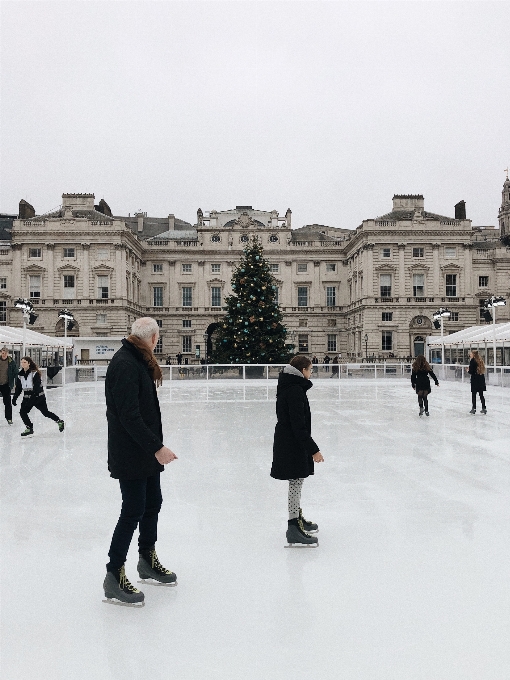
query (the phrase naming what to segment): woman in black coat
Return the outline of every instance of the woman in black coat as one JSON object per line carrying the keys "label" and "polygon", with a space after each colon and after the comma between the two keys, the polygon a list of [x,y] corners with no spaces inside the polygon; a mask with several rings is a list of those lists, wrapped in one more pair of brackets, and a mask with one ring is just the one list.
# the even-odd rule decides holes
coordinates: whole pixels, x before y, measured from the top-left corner
{"label": "woman in black coat", "polygon": [[324,460],[319,448],[311,437],[311,413],[306,393],[313,385],[309,380],[312,370],[312,363],[306,356],[298,355],[292,359],[279,375],[277,391],[276,413],[278,421],[275,428],[271,474],[274,479],[289,480],[289,493],[288,497],[289,519],[286,537],[289,545],[318,545],[317,537],[311,536],[309,532],[318,530],[317,525],[304,519],[300,507],[301,489],[305,478],[314,474],[314,462],[318,463]]}
{"label": "woman in black coat", "polygon": [[483,393],[486,389],[485,372],[485,364],[478,352],[473,350],[469,353],[470,359],[470,363],[467,370],[471,377],[472,408],[470,412],[472,414],[476,414],[476,395],[479,395],[482,407],[481,413],[485,415],[487,413],[485,399]]}
{"label": "woman in black coat", "polygon": [[20,411],[20,416],[26,428],[21,434],[22,437],[30,437],[34,434],[33,425],[28,414],[34,407],[40,411],[43,415],[57,423],[60,432],[64,431],[64,421],[58,416],[48,410],[46,399],[43,388],[41,374],[38,367],[29,356],[21,358],[21,367],[15,385],[15,390],[12,401],[12,405],[16,405],[17,400],[23,392],[23,396]]}
{"label": "woman in black coat", "polygon": [[411,378],[412,388],[417,392],[420,411],[419,416],[423,416],[424,410],[426,416],[429,416],[428,399],[428,395],[431,391],[429,375],[434,381],[436,386],[439,387],[439,383],[429,364],[423,355],[419,355],[414,362],[412,368]]}

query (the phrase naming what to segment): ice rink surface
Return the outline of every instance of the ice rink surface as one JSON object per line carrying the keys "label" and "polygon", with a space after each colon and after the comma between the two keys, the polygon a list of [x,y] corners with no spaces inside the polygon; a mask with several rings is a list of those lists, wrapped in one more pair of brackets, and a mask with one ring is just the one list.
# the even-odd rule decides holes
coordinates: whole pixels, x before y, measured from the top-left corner
{"label": "ice rink surface", "polygon": [[[35,436],[26,441],[19,438],[23,427],[16,410],[14,427],[1,420],[1,680],[322,680],[509,680],[510,672],[510,390],[494,387],[487,392],[488,416],[470,415],[470,386],[444,383],[430,395],[430,417],[419,418],[416,398],[407,381],[317,381],[310,393],[314,436],[326,460],[304,484],[302,502],[305,517],[319,523],[319,548],[285,550],[287,483],[270,479],[275,381],[212,381],[208,383],[174,382],[159,389],[166,443],[180,456],[162,475],[164,502],[160,518],[157,552],[163,564],[178,573],[178,588],[144,587],[146,606],[140,610],[103,604],[102,584],[109,543],[120,509],[120,491],[106,470],[106,426],[103,383],[84,383],[47,391],[49,408],[66,419],[66,431],[60,435],[54,423],[34,412]],[[128,578],[136,584],[136,546],[133,542],[126,567]]]}

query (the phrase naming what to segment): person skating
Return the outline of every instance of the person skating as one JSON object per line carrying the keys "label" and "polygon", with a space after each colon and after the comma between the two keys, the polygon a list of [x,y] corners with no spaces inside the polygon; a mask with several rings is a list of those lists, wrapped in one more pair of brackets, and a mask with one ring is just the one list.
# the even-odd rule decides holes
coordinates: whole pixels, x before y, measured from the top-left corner
{"label": "person skating", "polygon": [[425,411],[425,416],[429,416],[428,396],[431,391],[429,375],[434,381],[436,386],[439,387],[439,383],[431,367],[423,355],[419,355],[413,363],[411,377],[412,388],[416,391],[418,398],[419,409],[419,414],[421,417]]}
{"label": "person skating", "polygon": [[159,327],[154,319],[143,317],[133,323],[131,333],[113,357],[108,367],[105,384],[108,430],[108,467],[111,477],[119,480],[122,502],[120,516],[114,531],[109,551],[109,561],[106,567],[107,572],[103,585],[106,602],[131,606],[144,606],[144,594],[130,583],[125,573],[125,562],[134,531],[139,527],[138,546],[139,550],[138,573],[143,582],[155,582],[159,585],[177,585],[177,575],[161,565],[155,550],[158,518],[162,502],[160,475],[166,465],[178,457],[164,445],[161,416],[156,387],[162,381],[162,374],[153,352],[159,338]]}
{"label": "person skating", "polygon": [[17,374],[19,370],[13,358],[8,355],[8,348],[5,346],[0,349],[0,391],[3,400],[5,417],[9,425],[13,425],[12,414],[11,392],[15,384]]}
{"label": "person skating", "polygon": [[274,435],[272,468],[270,473],[273,478],[289,481],[288,502],[289,519],[286,537],[289,545],[308,546],[318,546],[318,539],[309,532],[319,530],[317,525],[304,519],[301,508],[301,492],[304,479],[314,474],[314,463],[324,462],[322,454],[311,436],[311,413],[306,392],[314,385],[309,379],[312,371],[312,363],[306,356],[298,355],[281,372],[278,379],[276,409],[277,421]]}
{"label": "person skating", "polygon": [[486,391],[485,370],[485,366],[484,361],[477,351],[473,350],[469,353],[470,363],[467,370],[471,377],[471,385],[472,405],[471,414],[476,414],[476,395],[479,395],[482,408],[481,413],[485,415],[487,413],[485,400],[483,392]]}
{"label": "person skating", "polygon": [[21,359],[21,368],[16,379],[16,385],[13,397],[12,404],[16,405],[18,398],[23,391],[23,397],[20,409],[20,416],[26,427],[25,431],[21,433],[22,438],[32,436],[34,432],[33,425],[28,415],[32,408],[36,408],[46,417],[57,423],[60,433],[64,430],[64,421],[58,416],[48,410],[46,399],[42,383],[41,373],[38,367],[30,357],[26,356]]}

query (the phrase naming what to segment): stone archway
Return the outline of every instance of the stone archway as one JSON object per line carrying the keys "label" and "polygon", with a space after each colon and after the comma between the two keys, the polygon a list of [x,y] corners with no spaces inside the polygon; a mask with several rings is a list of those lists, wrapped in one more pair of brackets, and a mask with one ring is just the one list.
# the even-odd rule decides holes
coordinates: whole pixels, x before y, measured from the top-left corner
{"label": "stone archway", "polygon": [[[65,333],[64,324],[65,319],[59,319],[56,324],[55,329],[55,337],[64,337]],[[79,325],[76,319],[72,323],[74,324],[72,329],[67,331],[67,337],[79,337],[80,334],[79,329]]]}
{"label": "stone archway", "polygon": [[409,325],[409,356],[417,356],[425,353],[426,336],[427,336],[432,334],[432,323],[431,318],[423,314],[413,317]]}
{"label": "stone archway", "polygon": [[211,355],[215,349],[217,332],[219,328],[220,324],[216,322],[209,325],[206,330],[207,337],[206,346],[206,359],[208,360]]}

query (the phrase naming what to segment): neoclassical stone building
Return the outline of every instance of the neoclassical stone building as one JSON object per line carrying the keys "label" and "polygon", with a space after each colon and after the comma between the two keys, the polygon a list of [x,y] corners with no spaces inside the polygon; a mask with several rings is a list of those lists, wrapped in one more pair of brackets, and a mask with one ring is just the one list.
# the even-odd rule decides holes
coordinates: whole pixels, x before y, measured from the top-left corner
{"label": "neoclassical stone building", "polygon": [[[179,351],[190,359],[211,349],[215,326],[221,318],[224,296],[230,293],[231,271],[240,258],[244,246],[252,236],[260,237],[278,285],[278,295],[291,340],[301,351],[321,357],[339,352],[355,360],[367,356],[410,356],[421,351],[425,337],[434,333],[431,318],[438,306],[448,306],[453,315],[444,328],[449,333],[480,322],[480,306],[490,293],[510,297],[510,251],[499,238],[510,233],[510,182],[507,177],[504,187],[498,227],[476,227],[466,218],[464,202],[456,204],[453,218],[426,211],[422,195],[394,195],[391,212],[364,222],[355,230],[316,225],[292,228],[290,208],[284,215],[243,206],[224,211],[197,212],[197,221],[193,225],[170,214],[165,218],[153,218],[144,213],[115,217],[103,199],[95,206],[93,194],[63,194],[61,209],[38,217],[32,207],[21,201],[19,216],[0,216],[0,323],[21,326],[21,313],[11,306],[15,297],[30,297],[39,316],[33,328],[48,334],[61,334],[63,329],[57,313],[64,305],[72,310],[77,323],[72,333],[84,336],[124,335],[137,315],[152,315],[162,327],[159,354],[175,356]],[[498,320],[508,319],[509,307],[498,312]]]}

